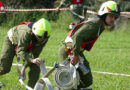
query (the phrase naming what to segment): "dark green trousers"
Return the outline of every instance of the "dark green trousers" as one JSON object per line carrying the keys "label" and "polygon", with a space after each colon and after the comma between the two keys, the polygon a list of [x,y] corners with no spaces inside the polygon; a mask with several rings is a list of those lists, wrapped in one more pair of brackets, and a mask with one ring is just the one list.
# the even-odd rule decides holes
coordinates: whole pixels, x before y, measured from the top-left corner
{"label": "dark green trousers", "polygon": [[[15,48],[14,44],[13,46],[12,44],[9,40],[8,36],[6,36],[4,42],[1,54],[0,61],[0,75],[2,75],[10,72],[14,56],[16,55],[14,50]],[[28,63],[28,68],[29,66],[30,70],[28,74],[29,78],[28,83],[29,86],[33,88],[34,87],[36,83],[39,78],[40,70],[40,68],[35,64],[30,63],[29,65]]]}
{"label": "dark green trousers", "polygon": [[[83,88],[85,88],[91,85],[93,81],[91,70],[89,64],[89,62],[88,62],[83,54],[82,52],[80,55],[80,56],[84,58],[84,64],[86,67],[87,68],[91,71],[87,74],[85,76],[79,68],[77,69],[80,75],[80,86],[79,84],[78,89]],[[64,61],[68,56],[68,55],[64,48],[64,45],[62,45],[59,49],[59,60],[61,64],[62,62],[62,65]]]}

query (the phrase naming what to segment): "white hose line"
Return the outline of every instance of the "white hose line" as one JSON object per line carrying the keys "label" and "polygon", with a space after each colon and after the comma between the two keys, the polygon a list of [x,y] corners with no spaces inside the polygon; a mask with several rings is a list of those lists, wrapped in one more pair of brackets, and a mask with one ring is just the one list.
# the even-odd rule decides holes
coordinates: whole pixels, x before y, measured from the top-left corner
{"label": "white hose line", "polygon": [[130,75],[126,74],[115,73],[107,72],[96,71],[92,71],[92,72],[101,74],[105,74],[112,75],[121,76],[130,77]]}
{"label": "white hose line", "polygon": [[53,88],[49,79],[47,78],[42,78],[42,79],[45,83],[48,88],[48,90],[53,90]]}
{"label": "white hose line", "polygon": [[19,79],[19,81],[21,84],[22,85],[26,87],[26,89],[30,90],[34,90],[32,88],[25,84],[24,83],[22,79]]}
{"label": "white hose line", "polygon": [[[53,88],[49,79],[48,78],[44,78],[44,77],[40,79],[36,84],[34,88],[34,89],[30,87],[23,82],[23,78],[22,75],[19,79],[19,81],[21,84],[22,85],[25,87],[27,88],[25,89],[32,90],[44,90],[45,86],[46,85],[48,89],[49,90],[53,90]],[[42,65],[41,63],[40,68],[42,74],[43,76],[46,72],[46,69],[43,63]],[[17,65],[22,66],[22,64],[14,64],[12,65]],[[45,83],[40,83],[39,81],[41,81]]]}
{"label": "white hose line", "polygon": [[49,79],[47,78],[41,78],[36,84],[34,88],[34,90],[44,90],[45,88],[46,85],[48,89],[49,90],[53,90],[53,88]]}

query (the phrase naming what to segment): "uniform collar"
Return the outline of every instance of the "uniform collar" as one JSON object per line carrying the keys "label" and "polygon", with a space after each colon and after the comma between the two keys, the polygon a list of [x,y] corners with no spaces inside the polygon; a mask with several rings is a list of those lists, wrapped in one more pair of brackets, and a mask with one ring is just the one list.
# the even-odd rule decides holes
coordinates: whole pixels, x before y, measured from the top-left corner
{"label": "uniform collar", "polygon": [[98,21],[99,23],[103,23],[104,29],[108,29],[109,27],[109,26],[105,24],[104,20],[102,19],[98,16],[96,17],[98,17]]}
{"label": "uniform collar", "polygon": [[29,25],[28,23],[28,27],[32,30],[32,27],[34,23],[30,23]]}

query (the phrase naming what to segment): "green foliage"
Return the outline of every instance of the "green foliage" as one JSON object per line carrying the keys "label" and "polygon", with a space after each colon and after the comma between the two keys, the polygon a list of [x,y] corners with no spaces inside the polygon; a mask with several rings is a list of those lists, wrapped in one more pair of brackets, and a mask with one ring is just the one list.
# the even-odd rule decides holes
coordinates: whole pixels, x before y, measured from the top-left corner
{"label": "green foliage", "polygon": [[[53,21],[56,21],[58,17],[58,13],[54,11],[55,12],[50,12],[50,11],[48,12],[7,12],[4,14],[0,14],[0,24],[7,23],[8,21],[9,26],[17,25],[17,23],[25,21],[30,21],[34,22],[40,18],[42,18],[43,17]],[[43,9],[48,8],[54,8],[54,5],[56,0],[38,0],[40,1],[34,0],[18,0],[20,1],[14,0],[4,0],[4,1],[2,0],[5,8],[10,9],[27,9],[25,8],[30,9],[36,9],[45,8]]]}
{"label": "green foliage", "polygon": [[14,26],[21,22],[35,22],[41,18],[45,18],[52,21],[57,21],[55,20],[59,17],[58,16],[57,12],[12,12],[7,14],[6,13],[6,17],[3,15],[1,15],[2,20],[1,18],[0,23],[0,24],[4,24],[8,23],[9,26]]}
{"label": "green foliage", "polygon": [[[0,14],[0,25],[4,23],[6,24],[8,21],[9,26],[17,25],[17,23],[24,21],[29,21],[34,22],[40,18],[44,17],[52,21],[56,21],[58,18],[59,17],[59,13],[56,11],[52,11],[54,12],[7,12],[4,14]],[[19,1],[15,0],[2,0],[5,7],[8,8],[23,9],[32,9],[47,8],[54,8],[58,6],[60,4],[61,0],[37,0],[39,1],[35,0],[17,0]],[[87,1],[86,5],[88,6],[88,10],[92,10],[97,12],[99,10],[100,6],[103,2],[107,1],[109,0],[87,0]],[[127,9],[121,9],[124,11],[128,11],[129,9],[129,4],[126,4],[129,2],[125,2],[125,3],[120,0],[119,0],[121,4],[121,8],[123,8],[127,7]],[[87,15],[90,16],[92,15]]]}

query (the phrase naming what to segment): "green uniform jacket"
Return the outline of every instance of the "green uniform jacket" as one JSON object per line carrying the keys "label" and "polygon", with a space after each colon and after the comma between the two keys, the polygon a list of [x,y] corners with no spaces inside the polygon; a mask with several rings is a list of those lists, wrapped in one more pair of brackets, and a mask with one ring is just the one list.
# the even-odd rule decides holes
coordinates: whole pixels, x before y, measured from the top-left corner
{"label": "green uniform jacket", "polygon": [[[39,43],[36,39],[36,38],[32,32],[31,28],[24,24],[25,25],[19,25],[15,27],[12,28],[13,35],[14,39],[17,43],[17,47],[18,46],[16,54],[18,55],[16,56],[21,58],[20,59],[30,62],[31,62],[31,60],[37,57],[38,57],[42,50],[42,49],[48,40],[49,39],[45,39],[42,43]],[[28,50],[28,45],[30,44],[34,45],[33,46],[32,50]]]}
{"label": "green uniform jacket", "polygon": [[73,42],[72,45],[72,49],[73,47],[72,53],[76,56],[78,56],[81,51],[81,44],[85,42],[88,42],[93,40],[97,37],[99,37],[99,36],[103,31],[105,29],[104,26],[104,22],[102,21],[97,17],[93,18],[89,18],[87,22],[73,32],[71,37],[72,37]]}

